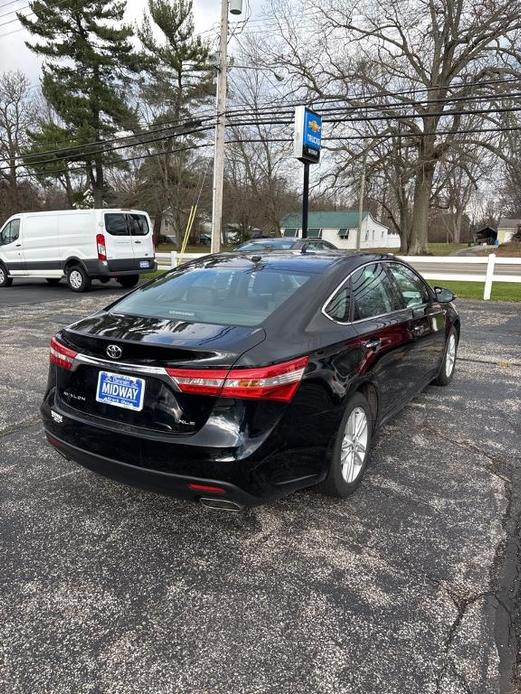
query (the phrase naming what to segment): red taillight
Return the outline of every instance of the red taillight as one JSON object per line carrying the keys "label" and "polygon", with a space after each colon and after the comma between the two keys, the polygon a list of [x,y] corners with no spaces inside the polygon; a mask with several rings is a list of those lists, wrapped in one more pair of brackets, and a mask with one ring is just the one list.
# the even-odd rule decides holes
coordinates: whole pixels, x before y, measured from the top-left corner
{"label": "red taillight", "polygon": [[168,373],[182,392],[242,399],[259,399],[289,402],[297,390],[310,357],[302,357],[297,359],[267,367],[245,368],[233,369],[229,371],[208,369],[204,370],[173,369],[167,368]]}
{"label": "red taillight", "polygon": [[225,489],[221,487],[212,485],[201,484],[197,483],[189,483],[188,486],[192,491],[206,493],[225,494]]}
{"label": "red taillight", "polygon": [[61,344],[57,339],[53,337],[50,344],[50,361],[58,366],[67,370],[72,369],[73,363],[77,353]]}
{"label": "red taillight", "polygon": [[100,261],[107,261],[106,246],[105,239],[104,235],[100,233],[101,234],[97,234],[96,238],[98,257]]}

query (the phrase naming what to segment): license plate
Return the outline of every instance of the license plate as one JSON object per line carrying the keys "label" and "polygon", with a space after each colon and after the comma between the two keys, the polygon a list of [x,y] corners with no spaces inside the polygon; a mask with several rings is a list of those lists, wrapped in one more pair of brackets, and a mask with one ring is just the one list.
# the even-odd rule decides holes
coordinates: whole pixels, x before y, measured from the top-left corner
{"label": "license plate", "polygon": [[145,383],[144,379],[103,371],[99,372],[96,396],[96,401],[122,408],[135,411],[141,411],[143,408],[143,404],[145,388]]}
{"label": "license plate", "polygon": [[149,268],[150,266],[150,265],[149,261],[140,261],[140,268]]}

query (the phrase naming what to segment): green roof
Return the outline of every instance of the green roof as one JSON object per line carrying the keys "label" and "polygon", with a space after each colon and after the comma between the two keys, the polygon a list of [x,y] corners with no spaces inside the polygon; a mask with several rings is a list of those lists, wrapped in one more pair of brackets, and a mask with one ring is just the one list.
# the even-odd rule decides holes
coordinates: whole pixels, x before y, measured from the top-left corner
{"label": "green roof", "polygon": [[[358,227],[359,215],[358,211],[348,210],[343,211],[321,212],[310,212],[308,219],[308,228],[313,229],[348,229]],[[300,212],[286,215],[282,219],[280,223],[281,228],[288,229],[294,229],[301,228],[302,224],[302,215]],[[369,213],[364,210],[363,215],[364,219]]]}

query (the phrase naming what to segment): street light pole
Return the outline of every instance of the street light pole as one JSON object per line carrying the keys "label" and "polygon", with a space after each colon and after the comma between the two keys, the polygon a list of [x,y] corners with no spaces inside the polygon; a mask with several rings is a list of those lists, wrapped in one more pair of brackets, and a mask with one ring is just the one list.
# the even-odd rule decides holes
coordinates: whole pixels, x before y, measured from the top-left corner
{"label": "street light pole", "polygon": [[226,118],[225,114],[227,94],[227,68],[228,20],[229,0],[221,0],[220,40],[219,55],[219,63],[217,79],[216,105],[217,117],[215,132],[214,167],[213,178],[212,228],[211,239],[211,253],[218,253],[221,247],[222,229],[223,194],[224,177],[225,133]]}

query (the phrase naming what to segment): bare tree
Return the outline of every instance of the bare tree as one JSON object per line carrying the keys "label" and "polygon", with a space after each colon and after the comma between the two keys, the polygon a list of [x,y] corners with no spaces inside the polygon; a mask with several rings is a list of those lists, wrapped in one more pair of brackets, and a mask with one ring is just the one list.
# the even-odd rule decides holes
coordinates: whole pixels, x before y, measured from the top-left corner
{"label": "bare tree", "polygon": [[6,183],[10,191],[12,201],[15,206],[18,202],[19,177],[18,172],[23,149],[27,144],[27,130],[34,123],[35,115],[35,105],[30,93],[30,85],[28,79],[21,71],[3,73],[0,78],[0,179]]}
{"label": "bare tree", "polygon": [[413,183],[411,225],[405,244],[409,253],[421,253],[427,251],[427,225],[436,169],[464,139],[467,149],[485,148],[502,156],[496,136],[479,134],[475,126],[477,112],[482,111],[480,118],[490,120],[490,128],[499,123],[490,100],[499,97],[511,87],[505,80],[519,77],[519,42],[521,23],[521,0],[488,0],[484,3],[468,0],[363,0],[355,4],[346,0],[328,0],[321,6],[321,18],[305,22],[305,34],[291,18],[296,5],[286,0],[273,0],[281,27],[278,38],[272,41],[267,60],[280,62],[290,71],[292,88],[299,79],[304,99],[342,100],[346,107],[356,107],[364,120],[358,123],[345,111],[344,134],[346,138],[355,134],[366,136],[367,130],[407,138],[410,157],[407,166],[413,165]]}

